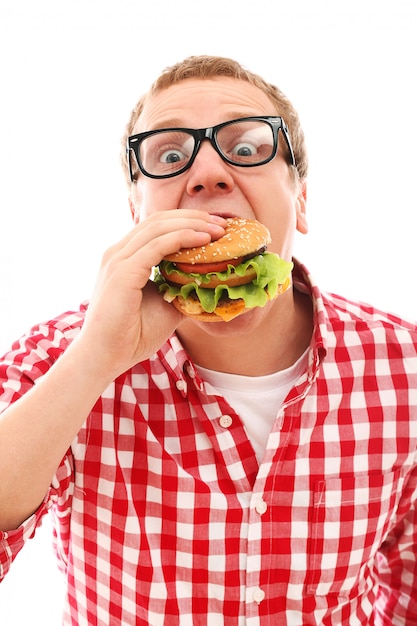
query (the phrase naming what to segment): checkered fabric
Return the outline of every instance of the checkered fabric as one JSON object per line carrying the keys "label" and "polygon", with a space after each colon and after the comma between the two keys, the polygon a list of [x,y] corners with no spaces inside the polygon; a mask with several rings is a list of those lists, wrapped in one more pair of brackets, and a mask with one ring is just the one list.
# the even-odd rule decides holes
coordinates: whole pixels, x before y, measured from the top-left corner
{"label": "checkered fabric", "polygon": [[[298,288],[310,291],[314,303],[315,327],[307,368],[278,411],[260,467],[237,413],[200,378],[175,335],[153,357],[126,372],[104,391],[62,462],[40,509],[17,530],[0,533],[0,576],[4,576],[17,552],[34,532],[46,510],[51,512],[56,531],[56,551],[67,578],[67,595],[63,621],[66,626],[154,626],[391,625],[417,623],[417,510],[417,326],[390,315],[336,296],[320,294],[303,267],[297,266],[295,278]],[[22,395],[56,360],[82,327],[84,308],[38,326],[14,345],[1,362],[2,409]]]}

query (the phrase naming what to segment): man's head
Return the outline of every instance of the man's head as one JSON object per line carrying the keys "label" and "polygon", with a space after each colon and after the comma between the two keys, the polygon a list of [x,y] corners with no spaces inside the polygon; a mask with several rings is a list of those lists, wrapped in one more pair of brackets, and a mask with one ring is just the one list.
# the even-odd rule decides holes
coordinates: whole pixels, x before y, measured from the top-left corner
{"label": "man's head", "polygon": [[[161,220],[168,219],[168,212],[180,210],[206,213],[227,218],[255,219],[267,228],[271,237],[268,251],[277,253],[285,261],[292,261],[295,232],[307,233],[306,208],[306,187],[307,161],[303,135],[296,111],[286,97],[277,89],[231,60],[206,56],[192,57],[165,71],[135,107],[124,136],[124,165],[129,187],[129,202],[135,223],[144,223],[151,217],[147,224],[152,229],[159,213]],[[267,317],[270,307],[257,308],[245,316],[249,325]],[[282,295],[286,302],[291,296],[291,289]]]}
{"label": "man's head", "polygon": [[134,128],[141,114],[146,103],[158,92],[187,79],[210,79],[224,77],[246,81],[263,91],[272,103],[276,114],[282,117],[287,125],[294,154],[297,174],[300,181],[305,181],[307,177],[308,162],[304,136],[296,110],[286,96],[275,86],[265,81],[262,77],[247,70],[234,60],[222,57],[204,56],[191,56],[181,62],[167,68],[153,84],[148,92],[138,102],[132,112],[122,140],[122,166],[129,185],[130,181],[125,149],[128,136],[134,134]]}
{"label": "man's head", "polygon": [[295,231],[307,233],[305,180],[307,167],[303,136],[296,112],[288,100],[275,88],[243,69],[233,61],[209,57],[193,57],[162,74],[134,111],[128,126],[130,169],[127,162],[130,206],[136,224],[156,213],[181,209],[197,210],[222,216],[256,219],[265,225],[271,233],[270,251],[278,253],[285,260],[291,260]]}

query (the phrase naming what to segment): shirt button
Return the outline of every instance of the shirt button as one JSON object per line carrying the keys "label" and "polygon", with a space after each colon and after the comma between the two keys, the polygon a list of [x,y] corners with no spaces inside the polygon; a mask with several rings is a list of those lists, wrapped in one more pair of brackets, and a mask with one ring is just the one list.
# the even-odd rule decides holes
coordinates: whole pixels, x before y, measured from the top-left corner
{"label": "shirt button", "polygon": [[183,380],[178,380],[176,383],[176,388],[180,391],[185,391],[186,389],[186,382]]}
{"label": "shirt button", "polygon": [[264,591],[260,588],[256,588],[253,594],[253,600],[258,604],[260,604],[265,598],[265,591]]}
{"label": "shirt button", "polygon": [[267,502],[266,504],[265,500],[261,499],[256,503],[255,508],[256,512],[260,515],[262,515],[267,511],[268,507]]}
{"label": "shirt button", "polygon": [[194,379],[196,377],[196,373],[191,363],[187,362],[185,368],[188,375],[191,379]]}
{"label": "shirt button", "polygon": [[230,415],[222,415],[219,420],[220,426],[226,429],[230,427],[231,426],[233,421]]}

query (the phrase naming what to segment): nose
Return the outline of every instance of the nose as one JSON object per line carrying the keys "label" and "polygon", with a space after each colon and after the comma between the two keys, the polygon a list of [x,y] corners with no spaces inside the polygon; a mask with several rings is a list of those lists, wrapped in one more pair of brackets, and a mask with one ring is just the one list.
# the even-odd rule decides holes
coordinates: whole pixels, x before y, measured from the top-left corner
{"label": "nose", "polygon": [[208,194],[219,193],[229,193],[234,188],[234,180],[230,170],[231,166],[225,163],[220,156],[212,146],[208,140],[203,141],[192,165],[189,170],[189,174],[187,184],[187,190],[190,195],[195,195],[204,193]]}

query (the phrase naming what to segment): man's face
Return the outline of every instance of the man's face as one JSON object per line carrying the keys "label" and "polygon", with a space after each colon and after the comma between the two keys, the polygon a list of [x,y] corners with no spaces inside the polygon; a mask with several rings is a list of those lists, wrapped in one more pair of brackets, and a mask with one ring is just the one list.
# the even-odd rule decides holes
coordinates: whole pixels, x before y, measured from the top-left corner
{"label": "man's face", "polygon": [[[278,154],[270,163],[249,169],[226,164],[207,140],[203,142],[192,166],[180,175],[166,179],[152,179],[140,174],[136,183],[132,185],[131,199],[135,212],[135,220],[140,221],[158,211],[182,209],[196,209],[224,216],[236,216],[259,220],[270,229],[273,244],[268,248],[287,260],[291,260],[294,231],[306,232],[305,203],[301,191],[295,183],[285,159],[285,142],[280,132]],[[167,127],[203,128],[242,117],[279,114],[270,100],[261,90],[246,81],[223,77],[216,79],[188,79],[159,92],[148,101],[135,126],[133,133]]]}

